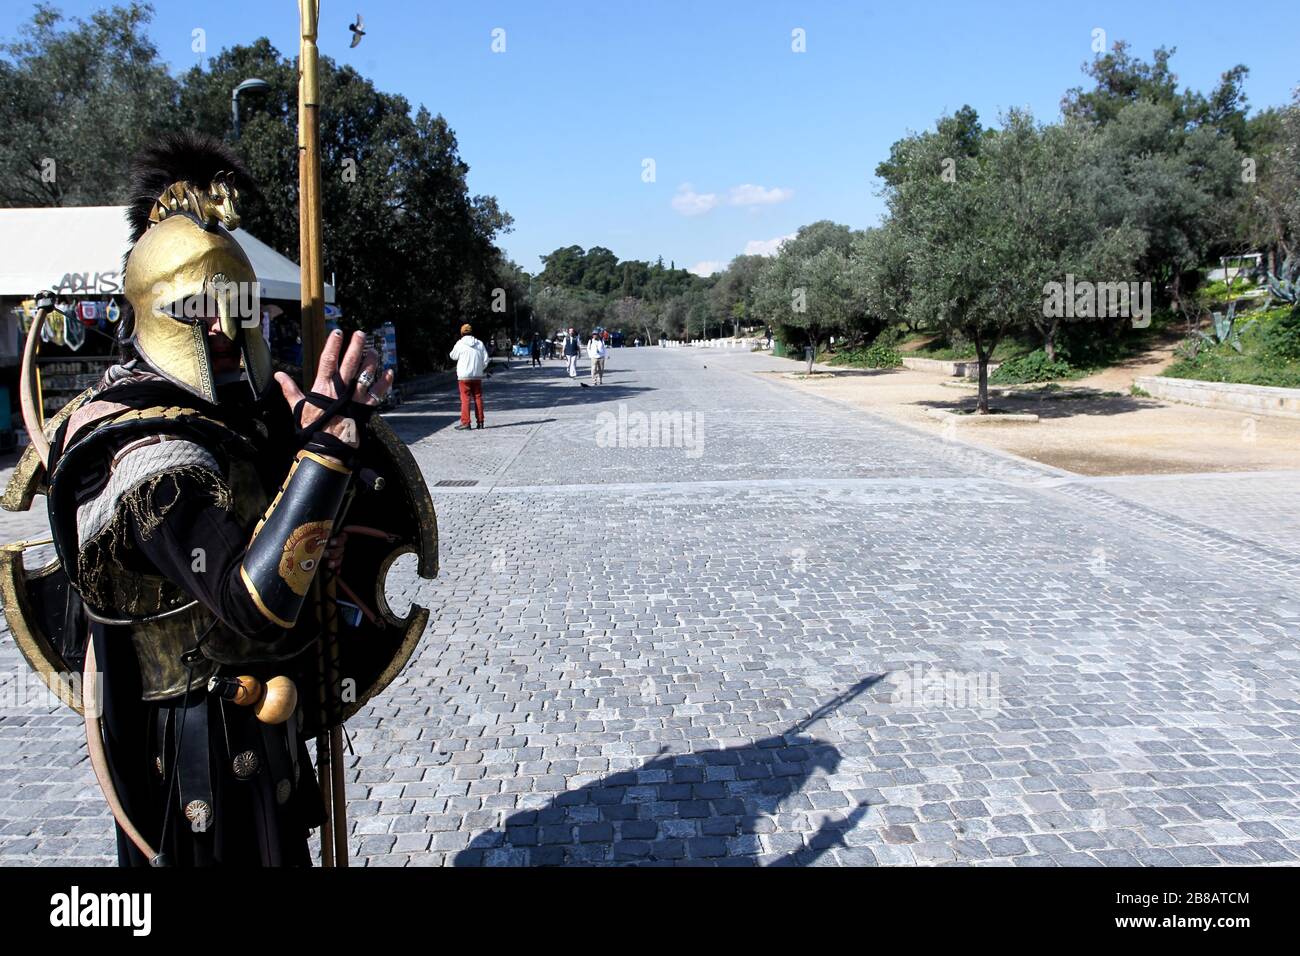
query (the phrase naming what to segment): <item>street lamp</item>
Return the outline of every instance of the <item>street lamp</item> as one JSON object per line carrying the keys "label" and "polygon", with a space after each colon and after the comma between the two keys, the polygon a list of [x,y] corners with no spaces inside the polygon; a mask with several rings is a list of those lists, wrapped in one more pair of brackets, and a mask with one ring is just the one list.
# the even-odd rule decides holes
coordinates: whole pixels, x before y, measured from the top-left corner
{"label": "street lamp", "polygon": [[243,81],[232,90],[231,100],[234,134],[237,139],[240,134],[240,126],[238,97],[242,92],[257,91],[264,91],[270,89],[270,84],[262,79],[252,78]]}

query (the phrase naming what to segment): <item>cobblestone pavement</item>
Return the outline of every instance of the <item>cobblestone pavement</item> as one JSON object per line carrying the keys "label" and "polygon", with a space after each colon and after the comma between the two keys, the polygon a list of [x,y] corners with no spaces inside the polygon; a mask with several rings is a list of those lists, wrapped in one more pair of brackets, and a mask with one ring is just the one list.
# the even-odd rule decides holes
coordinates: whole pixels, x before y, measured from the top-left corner
{"label": "cobblestone pavement", "polygon": [[[557,364],[503,373],[486,384],[489,429],[454,433],[451,395],[406,405],[389,420],[412,445],[429,481],[476,481],[476,485],[433,489],[441,530],[442,574],[428,583],[399,566],[388,582],[394,604],[412,599],[434,610],[422,647],[400,679],[352,722],[349,798],[356,862],[393,866],[572,863],[1144,865],[1295,862],[1300,856],[1300,562],[1293,476],[1084,479],[933,437],[792,389],[757,372],[792,366],[764,356],[700,349],[614,351],[603,387],[581,388]],[[0,721],[0,863],[107,862],[111,840],[72,713],[8,700]],[[0,673],[24,671],[7,633],[0,640]],[[0,534],[21,537],[40,519],[4,515]]]}

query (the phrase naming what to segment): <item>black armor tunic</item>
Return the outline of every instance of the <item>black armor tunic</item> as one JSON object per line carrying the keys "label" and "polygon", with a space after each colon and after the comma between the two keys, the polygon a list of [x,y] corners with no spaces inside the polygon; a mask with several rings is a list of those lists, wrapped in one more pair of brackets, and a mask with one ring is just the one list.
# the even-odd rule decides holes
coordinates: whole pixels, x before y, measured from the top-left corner
{"label": "black armor tunic", "polygon": [[[213,406],[145,371],[117,372],[118,381],[98,392],[69,418],[52,443],[49,506],[56,547],[82,598],[103,679],[103,728],[112,776],[128,816],[174,865],[309,865],[308,834],[322,819],[320,795],[296,715],[283,724],[262,723],[249,708],[207,692],[212,676],[290,677],[305,691],[317,685],[316,619],[307,612],[288,630],[268,621],[240,579],[240,569],[258,520],[292,465],[295,446],[288,410],[278,395],[255,403],[241,382]],[[119,861],[134,866],[148,862],[118,830]]]}

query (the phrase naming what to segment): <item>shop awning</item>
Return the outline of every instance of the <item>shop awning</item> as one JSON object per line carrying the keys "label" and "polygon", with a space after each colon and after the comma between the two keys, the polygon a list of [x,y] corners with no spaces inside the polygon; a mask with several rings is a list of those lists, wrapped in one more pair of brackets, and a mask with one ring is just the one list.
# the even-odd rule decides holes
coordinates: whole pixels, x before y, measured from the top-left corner
{"label": "shop awning", "polygon": [[[26,297],[43,288],[60,294],[105,297],[122,294],[122,260],[130,242],[124,206],[91,207],[7,208],[0,211],[0,295]],[[252,262],[265,300],[299,301],[300,267],[243,229],[236,229],[232,233]],[[324,293],[326,303],[334,303],[334,288],[326,283]]]}

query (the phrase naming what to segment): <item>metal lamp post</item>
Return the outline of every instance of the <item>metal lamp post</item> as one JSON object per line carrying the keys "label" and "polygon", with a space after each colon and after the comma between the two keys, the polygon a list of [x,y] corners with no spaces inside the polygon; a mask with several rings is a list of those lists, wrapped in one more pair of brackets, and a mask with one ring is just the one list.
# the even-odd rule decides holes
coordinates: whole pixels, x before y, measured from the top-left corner
{"label": "metal lamp post", "polygon": [[270,89],[270,84],[262,79],[254,78],[249,78],[240,83],[232,90],[231,101],[234,134],[237,139],[240,134],[240,127],[239,104],[238,98],[241,93],[252,91],[265,91]]}

